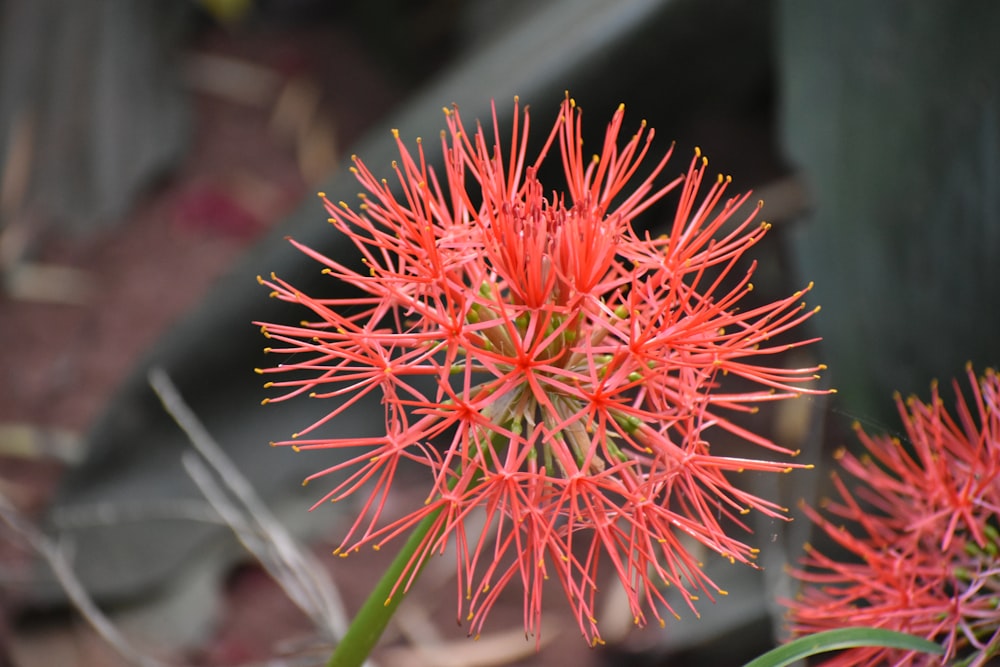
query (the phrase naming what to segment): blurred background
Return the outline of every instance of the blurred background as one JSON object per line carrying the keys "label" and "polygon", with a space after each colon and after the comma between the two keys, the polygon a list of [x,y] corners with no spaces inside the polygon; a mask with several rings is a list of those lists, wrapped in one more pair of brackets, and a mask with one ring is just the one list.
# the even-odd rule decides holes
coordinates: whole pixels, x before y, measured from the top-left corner
{"label": "blurred background", "polygon": [[[620,101],[627,105],[626,125],[647,118],[663,151],[676,140],[674,172],[680,173],[697,145],[720,173],[733,174],[735,192],[753,189],[774,229],[759,250],[758,298],[780,297],[815,280],[809,302],[824,309],[809,325],[824,342],[788,363],[826,362],[837,399],[763,411],[749,423],[815,462],[845,443],[855,418],[874,431],[896,429],[892,393],[926,395],[932,378],[946,384],[971,360],[978,370],[1000,364],[1000,133],[1000,5],[984,0],[954,3],[692,0],[513,0],[326,1],[318,0],[94,0],[1,0],[0,16],[0,469],[0,666],[131,664],[140,660],[201,665],[321,664],[324,647],[313,617],[296,607],[224,526],[182,457],[191,447],[148,386],[148,370],[162,367],[262,500],[322,564],[349,610],[355,608],[386,563],[376,557],[330,562],[342,519],[335,511],[304,512],[321,489],[302,490],[300,480],[323,462],[266,447],[316,417],[314,404],[259,407],[260,337],[251,320],[295,321],[296,315],[268,299],[253,277],[273,271],[307,291],[318,272],[283,241],[287,234],[334,256],[350,256],[326,226],[316,190],[350,202],[358,189],[343,165],[357,152],[376,173],[387,171],[395,150],[389,130],[434,139],[443,125],[442,106],[458,102],[466,118],[487,118],[492,97],[506,123],[514,94],[531,106],[536,129],[545,130],[567,88],[584,110],[586,131],[597,138]],[[379,665],[740,664],[770,646],[782,632],[775,594],[790,594],[780,568],[796,555],[809,527],[765,522],[753,527],[764,548],[763,571],[708,566],[731,595],[664,629],[635,630],[612,592],[601,613],[609,648],[592,652],[581,642],[557,590],[548,595],[552,625],[541,653],[523,635],[517,591],[499,603],[481,642],[470,642],[453,622],[451,560],[422,579],[374,658]],[[61,556],[85,591],[108,613],[133,656],[110,646],[75,613],[43,554]],[[797,480],[749,479],[790,508],[803,496],[814,500],[827,475],[820,470]],[[647,215],[651,229],[670,217],[662,206]],[[404,477],[398,507],[408,498]]]}

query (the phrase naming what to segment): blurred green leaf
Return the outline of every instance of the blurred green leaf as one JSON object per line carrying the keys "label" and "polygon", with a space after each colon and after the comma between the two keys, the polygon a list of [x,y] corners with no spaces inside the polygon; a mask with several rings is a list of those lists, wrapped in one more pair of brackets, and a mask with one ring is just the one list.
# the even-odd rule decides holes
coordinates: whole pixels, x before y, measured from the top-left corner
{"label": "blurred green leaf", "polygon": [[830,651],[869,646],[877,646],[937,654],[941,654],[945,651],[940,645],[922,638],[907,634],[878,628],[857,627],[831,630],[817,633],[799,638],[772,650],[747,663],[744,667],[783,667],[801,659]]}

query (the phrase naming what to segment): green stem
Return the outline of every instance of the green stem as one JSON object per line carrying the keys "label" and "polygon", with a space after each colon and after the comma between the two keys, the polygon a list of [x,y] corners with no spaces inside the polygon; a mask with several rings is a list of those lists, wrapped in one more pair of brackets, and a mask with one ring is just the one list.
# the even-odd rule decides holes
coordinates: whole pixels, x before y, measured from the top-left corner
{"label": "green stem", "polygon": [[[349,628],[335,649],[327,663],[327,667],[360,667],[368,657],[384,631],[390,619],[406,594],[404,590],[398,590],[393,595],[391,591],[405,571],[413,556],[434,524],[444,507],[440,507],[427,515],[414,529],[411,535],[354,618]],[[426,563],[426,559],[412,572],[412,578],[416,578]]]}

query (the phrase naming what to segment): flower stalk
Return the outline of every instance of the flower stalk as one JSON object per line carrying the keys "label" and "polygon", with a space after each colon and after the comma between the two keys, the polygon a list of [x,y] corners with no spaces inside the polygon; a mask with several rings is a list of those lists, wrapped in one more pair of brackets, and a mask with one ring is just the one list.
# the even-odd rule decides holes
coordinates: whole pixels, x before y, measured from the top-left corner
{"label": "flower stalk", "polygon": [[[397,583],[410,568],[410,563],[435,528],[436,521],[441,512],[440,508],[425,517],[415,528],[357,613],[347,631],[339,642],[327,663],[328,667],[360,667],[368,658],[405,595],[405,591],[397,592]],[[427,561],[423,561],[410,575],[416,577]]]}

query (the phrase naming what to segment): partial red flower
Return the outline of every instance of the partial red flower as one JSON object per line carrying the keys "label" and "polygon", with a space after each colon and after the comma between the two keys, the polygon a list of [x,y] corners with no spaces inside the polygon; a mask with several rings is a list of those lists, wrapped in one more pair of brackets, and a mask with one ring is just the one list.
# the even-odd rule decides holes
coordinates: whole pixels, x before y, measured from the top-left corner
{"label": "partial red flower", "polygon": [[[717,178],[699,198],[707,161],[697,152],[686,174],[657,185],[670,153],[641,173],[654,133],[643,124],[620,146],[624,107],[615,111],[598,155],[584,155],[579,110],[568,96],[538,156],[528,158],[529,114],[515,109],[511,143],[504,148],[494,112],[492,140],[480,126],[467,132],[457,109],[445,109],[444,173],[430,169],[419,138],[414,153],[396,136],[400,154],[392,183],[379,178],[357,157],[354,170],[365,192],[359,209],[325,200],[331,224],[357,246],[362,266],[348,266],[292,241],[300,250],[325,266],[324,273],[355,290],[348,297],[309,297],[275,276],[263,281],[280,300],[301,303],[314,319],[299,325],[262,324],[283,364],[258,371],[277,378],[265,386],[283,391],[272,402],[303,394],[333,401],[329,415],[282,443],[300,450],[336,450],[329,466],[309,479],[331,476],[333,487],[322,499],[337,501],[361,491],[367,500],[338,552],[345,556],[366,543],[379,547],[439,511],[435,523],[393,595],[406,591],[420,565],[454,538],[458,555],[459,615],[476,635],[504,586],[517,579],[523,588],[525,631],[538,635],[544,580],[559,580],[587,641],[601,642],[594,614],[599,568],[608,565],[625,588],[637,626],[669,609],[660,588],[667,583],[680,590],[691,608],[697,596],[722,594],[684,544],[691,538],[731,561],[752,563],[757,550],[726,531],[752,509],[782,517],[785,508],[740,489],[731,478],[742,470],[784,472],[794,467],[783,460],[729,458],[709,452],[712,429],[730,432],[783,459],[796,454],[730,422],[727,412],[754,410],[757,403],[798,396],[822,367],[787,369],[767,364],[777,353],[811,341],[775,342],[814,313],[802,303],[803,291],[763,306],[744,305],[754,267],[736,268],[769,226],[733,216],[749,195],[725,199],[729,179]],[[382,511],[396,471],[403,461],[427,467],[427,503],[394,522],[382,520]],[[335,422],[368,393],[378,396],[384,407],[384,430],[375,437],[338,437]],[[669,233],[654,239],[633,229],[633,219],[674,189],[681,199]],[[543,160],[558,150],[566,180],[565,192],[547,190],[537,177]],[[719,378],[727,374],[750,382],[748,392],[722,391]],[[481,534],[466,527],[474,513],[487,522]]]}
{"label": "partial red flower", "polygon": [[[855,425],[865,452],[860,458],[846,451],[839,452],[840,466],[858,482],[852,492],[839,476],[832,477],[839,499],[825,501],[822,513],[804,505],[805,514],[841,549],[837,556],[828,556],[809,546],[801,569],[792,572],[804,584],[800,596],[788,603],[791,630],[798,635],[848,626],[870,626],[916,634],[946,646],[945,659],[967,658],[970,665],[981,665],[1000,650],[1000,454],[1000,379],[991,369],[978,381],[971,367],[967,370],[971,400],[967,402],[957,381],[954,386],[959,399],[954,414],[947,412],[934,384],[929,403],[897,397],[898,409],[905,425],[905,439],[869,435]],[[943,658],[914,652],[871,647],[846,650],[822,664],[829,665],[938,665]]]}

